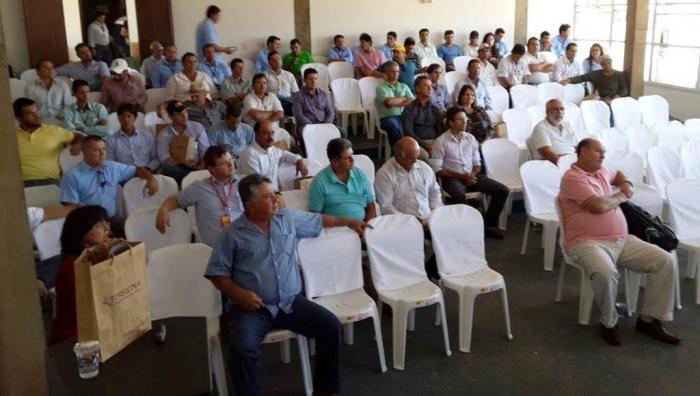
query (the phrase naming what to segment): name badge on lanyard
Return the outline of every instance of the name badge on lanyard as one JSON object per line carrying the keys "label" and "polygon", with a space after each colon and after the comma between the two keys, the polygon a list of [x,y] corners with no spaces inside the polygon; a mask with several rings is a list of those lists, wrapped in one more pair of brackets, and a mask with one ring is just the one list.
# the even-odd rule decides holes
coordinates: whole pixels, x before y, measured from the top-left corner
{"label": "name badge on lanyard", "polygon": [[[233,188],[234,182],[235,181],[231,181],[228,187],[228,191],[224,191],[221,194],[214,183],[213,178],[210,178],[210,183],[222,206],[223,213],[220,217],[220,227],[223,229],[227,228],[231,222],[230,207],[229,203]],[[225,192],[225,196],[223,193]]]}

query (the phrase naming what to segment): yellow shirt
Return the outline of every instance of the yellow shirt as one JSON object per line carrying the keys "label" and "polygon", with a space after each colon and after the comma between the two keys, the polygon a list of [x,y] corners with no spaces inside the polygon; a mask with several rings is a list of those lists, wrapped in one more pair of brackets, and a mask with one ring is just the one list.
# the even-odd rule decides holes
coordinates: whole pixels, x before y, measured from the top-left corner
{"label": "yellow shirt", "polygon": [[74,137],[74,133],[68,130],[55,125],[48,124],[44,124],[32,133],[22,130],[19,126],[17,129],[17,136],[23,180],[60,179],[59,155],[66,144],[70,143]]}

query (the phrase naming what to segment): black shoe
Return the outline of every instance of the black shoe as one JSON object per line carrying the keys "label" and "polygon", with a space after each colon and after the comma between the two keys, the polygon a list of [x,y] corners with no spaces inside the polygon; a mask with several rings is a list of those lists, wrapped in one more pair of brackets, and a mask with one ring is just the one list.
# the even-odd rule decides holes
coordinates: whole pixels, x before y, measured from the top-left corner
{"label": "black shoe", "polygon": [[636,324],[635,328],[636,330],[649,335],[662,342],[675,345],[681,343],[681,338],[674,335],[669,332],[658,319],[654,319],[650,322],[645,322],[639,317]]}
{"label": "black shoe", "polygon": [[486,238],[499,239],[504,239],[504,235],[501,231],[494,227],[486,227],[484,231],[485,232],[485,236]]}
{"label": "black shoe", "polygon": [[615,327],[609,328],[606,327],[601,324],[601,334],[602,336],[608,344],[613,346],[617,346],[621,344],[621,338],[619,333],[619,329],[617,325]]}

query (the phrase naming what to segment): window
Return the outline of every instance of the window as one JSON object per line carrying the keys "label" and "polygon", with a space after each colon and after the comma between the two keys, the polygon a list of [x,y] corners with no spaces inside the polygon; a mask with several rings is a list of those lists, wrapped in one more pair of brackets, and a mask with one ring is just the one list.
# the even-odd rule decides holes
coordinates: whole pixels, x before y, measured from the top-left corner
{"label": "window", "polygon": [[700,81],[699,77],[700,67],[700,0],[649,0],[649,19],[646,46],[645,80],[649,82],[700,91]]}
{"label": "window", "polygon": [[627,0],[575,0],[574,12],[573,35],[579,50],[577,56],[581,61],[588,56],[591,44],[597,43],[604,47],[604,52],[612,57],[614,67],[619,70],[623,69],[624,59],[627,9]]}

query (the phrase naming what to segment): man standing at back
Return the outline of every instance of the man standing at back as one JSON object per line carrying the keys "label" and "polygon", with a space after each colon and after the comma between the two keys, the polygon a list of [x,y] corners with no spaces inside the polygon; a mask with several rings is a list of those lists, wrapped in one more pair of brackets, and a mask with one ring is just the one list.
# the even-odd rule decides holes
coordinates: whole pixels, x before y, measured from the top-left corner
{"label": "man standing at back", "polygon": [[558,35],[551,39],[551,51],[555,53],[558,56],[563,56],[565,53],[567,47],[572,41],[570,37],[571,35],[571,26],[568,24],[562,24],[559,28],[559,35]]}
{"label": "man standing at back", "polygon": [[97,11],[93,22],[87,27],[88,44],[95,52],[95,57],[97,61],[102,61],[109,65],[112,61],[113,57],[110,47],[110,36],[109,31],[105,22],[106,17],[106,13],[102,11]]}
{"label": "man standing at back", "polygon": [[216,60],[220,62],[224,62],[223,55],[222,53],[230,54],[234,53],[232,49],[228,47],[224,47],[220,45],[219,33],[216,25],[220,19],[221,12],[220,8],[214,5],[210,5],[206,11],[206,17],[198,26],[195,34],[196,50],[200,59],[204,58],[203,49],[206,44],[213,44],[216,52]]}

